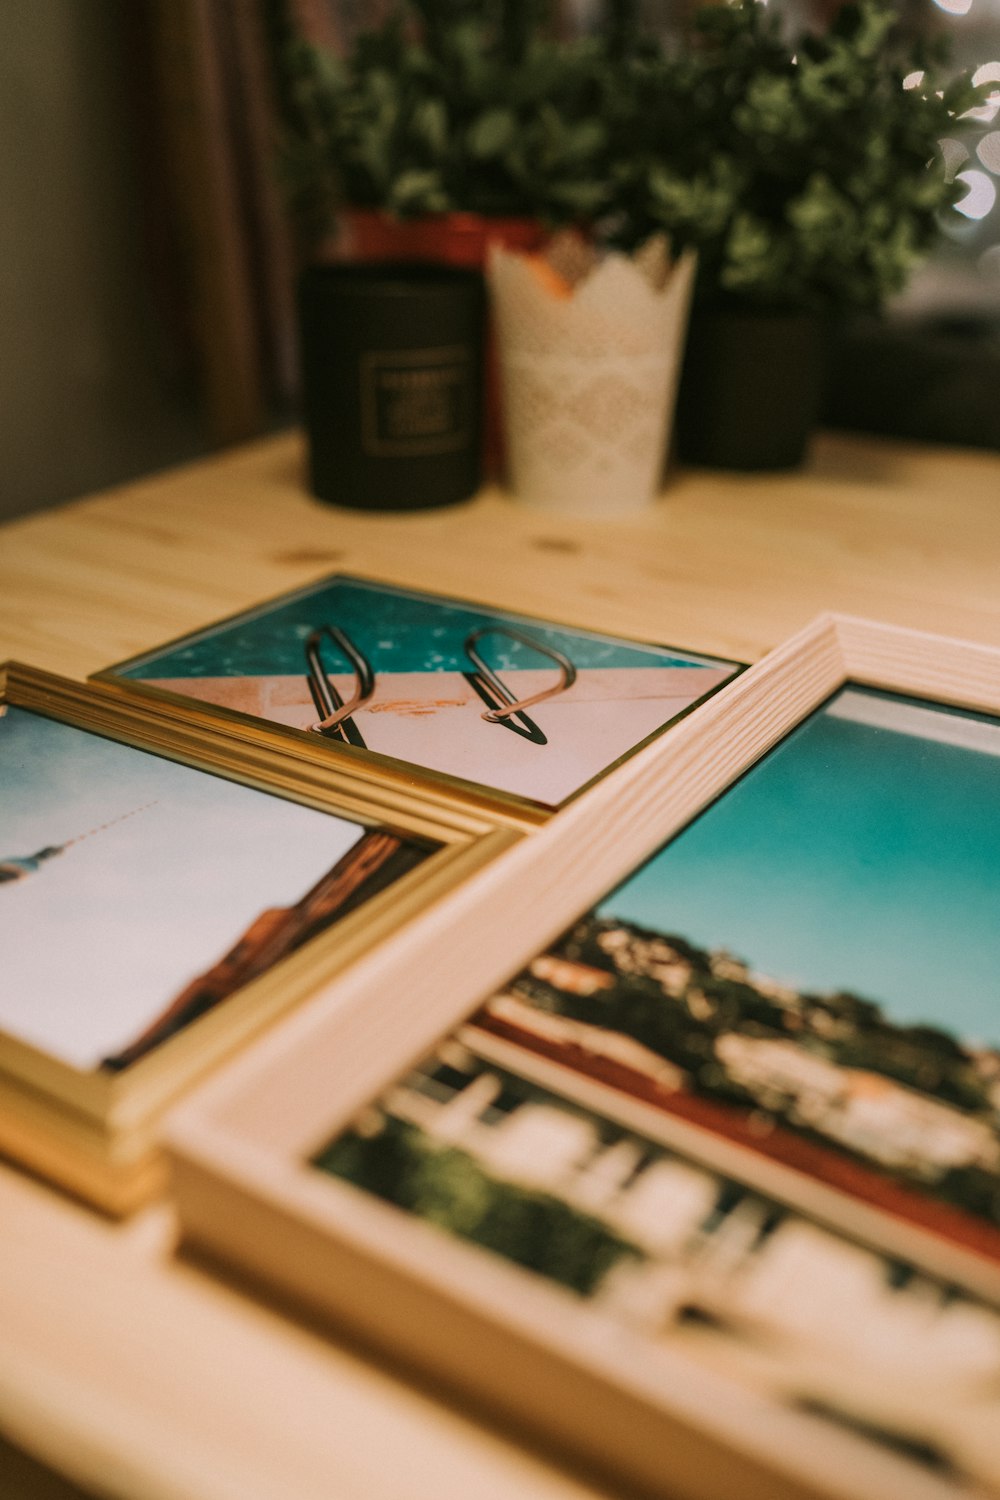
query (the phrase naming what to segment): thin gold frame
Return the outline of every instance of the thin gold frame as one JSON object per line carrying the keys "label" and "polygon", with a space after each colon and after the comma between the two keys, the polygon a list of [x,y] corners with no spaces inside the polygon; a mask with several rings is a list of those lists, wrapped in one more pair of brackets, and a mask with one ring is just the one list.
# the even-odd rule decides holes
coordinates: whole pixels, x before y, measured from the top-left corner
{"label": "thin gold frame", "polygon": [[156,1146],[157,1127],[164,1110],[193,1081],[303,997],[338,975],[372,945],[388,940],[392,934],[516,839],[516,834],[477,814],[458,810],[432,793],[367,779],[348,768],[335,767],[310,738],[300,746],[263,733],[257,743],[234,742],[220,727],[179,707],[126,699],[98,685],[83,685],[12,662],[0,667],[0,700],[250,786],[436,845],[428,859],[353,912],[120,1072],[81,1071],[8,1034],[0,1033],[0,1148],[111,1212],[126,1212],[163,1183],[163,1163]]}
{"label": "thin gold frame", "polygon": [[[538,617],[456,595],[438,595],[410,586],[370,578],[361,574],[333,573],[284,594],[216,620],[202,629],[192,630],[93,674],[90,679],[126,698],[135,695],[163,705],[176,704],[198,715],[202,723],[220,722],[234,736],[253,742],[264,731],[295,743],[314,736],[312,731],[278,724],[223,706],[203,703],[145,680],[122,677],[123,671],[195,638],[200,638],[273,606],[279,598],[286,603],[314,591],[319,585],[343,580],[432,600],[437,599],[487,613],[495,611],[499,627],[510,619],[518,627],[527,622],[684,656],[707,665],[733,666],[732,681],[746,670],[746,664],[733,658],[714,656],[681,646],[609,635],[562,619]],[[555,807],[480,783],[428,769],[385,753],[328,739],[325,748],[334,765],[342,761],[371,776],[411,784],[414,778],[461,806],[519,829],[539,827],[560,810],[571,805],[640,751],[673,729],[720,689],[709,690],[598,773]]]}
{"label": "thin gold frame", "polygon": [[[236,1264],[400,1359],[429,1368],[459,1393],[495,1404],[505,1415],[655,1494],[725,1497],[737,1491],[774,1500],[837,1496],[904,1500],[945,1493],[910,1464],[831,1426],[816,1428],[792,1410],[747,1394],[677,1353],[653,1363],[623,1328],[602,1344],[595,1311],[553,1286],[317,1171],[310,1161],[329,1140],[595,902],[686,824],[841,686],[851,682],[1000,714],[1000,650],[844,617],[825,616],[718,693],[677,728],[442,903],[432,925],[414,927],[375,964],[369,956],[333,995],[303,1008],[281,1031],[187,1103],[167,1125],[176,1196],[186,1238],[218,1259]],[[733,1145],[714,1140],[706,1164],[853,1236],[992,1301],[1000,1300],[1000,1267],[886,1215],[770,1163],[754,1168]]]}

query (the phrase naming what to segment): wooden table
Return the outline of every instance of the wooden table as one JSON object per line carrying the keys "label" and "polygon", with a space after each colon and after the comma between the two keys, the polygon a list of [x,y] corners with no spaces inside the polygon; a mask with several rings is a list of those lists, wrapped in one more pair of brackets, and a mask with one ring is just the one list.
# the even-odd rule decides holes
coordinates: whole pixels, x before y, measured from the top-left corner
{"label": "wooden table", "polygon": [[[496,491],[452,511],[362,515],[319,506],[303,491],[301,442],[290,434],[9,525],[0,532],[0,655],[79,677],[258,600],[338,569],[461,595],[578,624],[750,660],[827,608],[1000,645],[1000,456],[830,436],[820,439],[807,472],[784,476],[678,475],[648,515],[591,523],[524,510]],[[162,1205],[116,1227],[14,1169],[0,1168],[0,1493],[63,1500],[79,1485],[100,1495],[144,1500],[415,1500],[467,1495],[483,1500],[590,1500],[604,1492],[597,1482],[478,1420],[245,1289],[175,1257],[170,1210]]]}

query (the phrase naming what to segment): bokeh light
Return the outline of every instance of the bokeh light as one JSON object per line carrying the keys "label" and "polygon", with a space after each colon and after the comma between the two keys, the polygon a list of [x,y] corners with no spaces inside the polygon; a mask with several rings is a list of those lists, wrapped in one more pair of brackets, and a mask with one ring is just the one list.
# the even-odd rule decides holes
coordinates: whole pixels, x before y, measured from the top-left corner
{"label": "bokeh light", "polygon": [[997,191],[993,181],[986,173],[974,168],[958,173],[957,181],[966,184],[968,189],[967,193],[955,206],[956,210],[970,220],[981,220],[989,214],[996,203]]}
{"label": "bokeh light", "polygon": [[982,165],[995,175],[1000,175],[1000,131],[991,131],[982,137],[976,149],[976,153]]}

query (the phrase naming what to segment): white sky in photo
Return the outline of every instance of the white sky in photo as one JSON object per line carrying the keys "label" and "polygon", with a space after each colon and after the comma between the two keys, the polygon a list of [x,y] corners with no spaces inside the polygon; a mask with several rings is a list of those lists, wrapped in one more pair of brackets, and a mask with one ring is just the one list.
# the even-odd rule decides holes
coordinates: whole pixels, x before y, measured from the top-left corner
{"label": "white sky in photo", "polygon": [[91,1068],[132,1041],[192,978],[219,960],[263,909],[293,904],[358,841],[364,830],[354,823],[197,771],[16,708],[0,714],[0,859],[30,856],[46,845],[60,845],[130,812],[125,820],[72,845],[25,879],[0,884],[0,1028],[79,1068]]}

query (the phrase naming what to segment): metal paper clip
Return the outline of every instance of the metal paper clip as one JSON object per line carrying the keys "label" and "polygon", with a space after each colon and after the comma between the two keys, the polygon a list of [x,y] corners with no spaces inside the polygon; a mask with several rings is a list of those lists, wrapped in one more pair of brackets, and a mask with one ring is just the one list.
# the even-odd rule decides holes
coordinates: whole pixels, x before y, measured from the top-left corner
{"label": "metal paper clip", "polygon": [[[465,638],[464,649],[477,671],[464,674],[488,708],[481,716],[487,722],[501,725],[537,744],[543,745],[548,742],[545,734],[523,711],[528,707],[553,697],[569,688],[576,679],[576,668],[568,658],[556,649],[540,642],[527,634],[505,625],[491,625],[474,630]],[[552,686],[518,701],[477,650],[477,644],[485,635],[506,636],[550,659],[559,668],[560,680]]]}
{"label": "metal paper clip", "polygon": [[[373,694],[376,679],[369,663],[343,630],[325,625],[314,630],[307,639],[304,647],[307,666],[307,681],[317,713],[321,716],[318,722],[308,727],[313,731],[363,748],[366,744],[350,715]],[[347,702],[341,698],[322,662],[320,649],[324,634],[349,662],[356,678],[356,692]]]}

